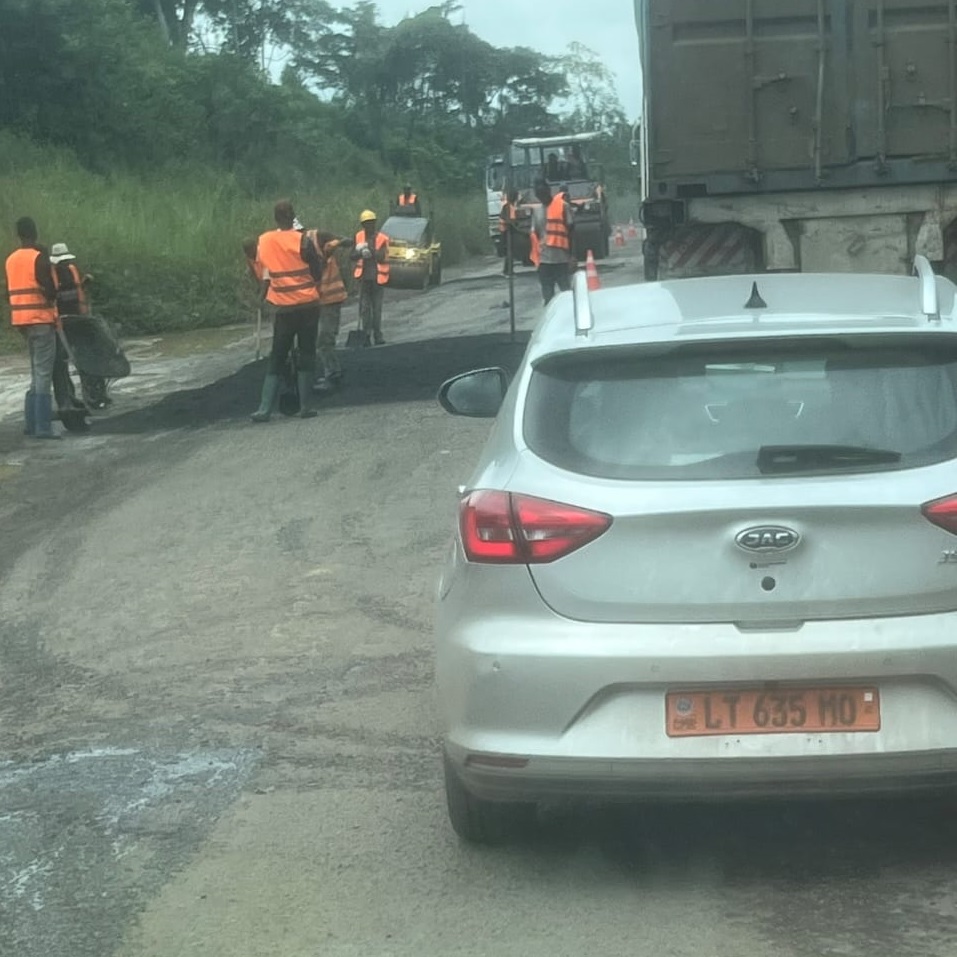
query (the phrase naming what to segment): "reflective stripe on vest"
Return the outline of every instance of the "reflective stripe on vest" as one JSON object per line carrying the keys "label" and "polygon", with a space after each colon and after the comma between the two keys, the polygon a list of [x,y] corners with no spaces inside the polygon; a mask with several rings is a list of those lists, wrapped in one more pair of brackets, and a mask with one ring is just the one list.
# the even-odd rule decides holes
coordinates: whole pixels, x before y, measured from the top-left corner
{"label": "reflective stripe on vest", "polygon": [[326,244],[322,251],[325,262],[322,282],[320,286],[320,300],[322,304],[330,305],[343,302],[348,298],[348,293],[342,277],[335,251],[339,248],[339,241],[335,240]]}
{"label": "reflective stripe on vest", "polygon": [[413,193],[407,198],[404,193],[399,196],[399,206],[414,205],[417,203],[417,194]]}
{"label": "reflective stripe on vest", "polygon": [[269,287],[266,297],[267,301],[279,307],[293,307],[319,303],[319,294],[316,282],[301,254],[302,235],[294,229],[269,231],[260,237],[258,247],[258,261],[264,271],[264,277],[269,279]]}
{"label": "reflective stripe on vest", "polygon": [[37,258],[44,255],[35,249],[21,248],[10,255],[6,262],[6,275],[12,325],[19,326],[56,323],[57,311],[55,305],[49,303],[43,289],[37,284],[36,275]]}
{"label": "reflective stripe on vest", "polygon": [[[85,292],[79,271],[75,264],[71,263],[54,265],[52,269],[54,284],[57,291],[57,308],[60,315],[78,314],[83,315],[89,314]],[[64,287],[60,271],[65,264],[72,280],[72,286]]]}
{"label": "reflective stripe on vest", "polygon": [[558,193],[553,199],[548,207],[546,215],[546,229],[545,246],[567,251],[570,250],[570,237],[566,221],[565,202],[563,195]]}
{"label": "reflective stripe on vest", "polygon": [[322,280],[319,286],[320,305],[331,305],[343,302],[348,298],[348,292],[344,283],[336,256],[336,251],[340,245],[340,239],[333,239],[327,242],[324,246],[320,246],[319,230],[311,229],[306,232],[307,238],[322,258],[324,266]]}
{"label": "reflective stripe on vest", "polygon": [[[375,247],[377,254],[382,248],[386,249],[385,261],[377,264],[377,283],[382,286],[388,283],[390,276],[390,268],[388,258],[388,235],[378,231],[375,238]],[[357,262],[354,274],[355,280],[361,280],[363,277],[364,265],[366,261],[360,258]],[[367,243],[365,231],[361,231],[356,234],[356,245]]]}

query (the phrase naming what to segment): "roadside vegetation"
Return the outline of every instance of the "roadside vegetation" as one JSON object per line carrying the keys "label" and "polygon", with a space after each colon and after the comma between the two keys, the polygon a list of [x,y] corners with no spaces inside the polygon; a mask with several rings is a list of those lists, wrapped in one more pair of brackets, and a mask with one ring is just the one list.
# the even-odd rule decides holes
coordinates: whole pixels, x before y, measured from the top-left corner
{"label": "roadside vegetation", "polygon": [[66,241],[93,278],[94,307],[129,332],[155,332],[231,323],[248,316],[252,303],[241,254],[241,240],[269,228],[274,199],[290,196],[305,224],[351,235],[359,209],[370,207],[387,213],[390,199],[405,180],[413,182],[434,217],[449,265],[489,251],[482,171],[487,158],[515,136],[598,128],[607,132],[606,161],[628,190],[627,127],[607,72],[590,51],[577,47],[556,61],[524,48],[499,50],[454,22],[455,3],[438,4],[389,28],[370,1],[337,8],[321,0],[17,0],[5,0],[0,10],[0,255],[14,248],[13,223],[21,214],[35,217],[44,243]]}

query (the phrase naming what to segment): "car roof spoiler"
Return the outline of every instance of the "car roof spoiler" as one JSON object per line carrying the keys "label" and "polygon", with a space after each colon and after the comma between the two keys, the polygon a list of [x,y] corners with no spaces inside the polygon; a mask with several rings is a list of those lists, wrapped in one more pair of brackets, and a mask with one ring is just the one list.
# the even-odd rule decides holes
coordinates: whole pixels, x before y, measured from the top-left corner
{"label": "car roof spoiler", "polygon": [[916,255],[914,262],[913,272],[918,278],[920,284],[921,310],[925,317],[930,321],[940,322],[941,319],[936,276],[928,259],[922,255]]}
{"label": "car roof spoiler", "polygon": [[574,299],[574,319],[576,336],[588,336],[594,327],[594,315],[592,309],[587,274],[582,270],[578,270],[572,275],[572,291]]}

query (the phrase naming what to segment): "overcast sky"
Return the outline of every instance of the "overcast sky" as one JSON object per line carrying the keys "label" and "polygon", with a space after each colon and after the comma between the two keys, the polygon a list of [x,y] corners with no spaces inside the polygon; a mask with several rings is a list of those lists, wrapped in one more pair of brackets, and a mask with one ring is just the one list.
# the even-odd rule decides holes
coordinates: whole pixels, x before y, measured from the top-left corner
{"label": "overcast sky", "polygon": [[[474,33],[498,47],[527,46],[547,54],[563,53],[571,42],[578,41],[598,52],[615,75],[620,98],[630,119],[636,119],[641,113],[641,86],[633,0],[460,0],[466,22]],[[382,19],[390,25],[411,13],[417,13],[435,4],[435,0],[377,0]]]}

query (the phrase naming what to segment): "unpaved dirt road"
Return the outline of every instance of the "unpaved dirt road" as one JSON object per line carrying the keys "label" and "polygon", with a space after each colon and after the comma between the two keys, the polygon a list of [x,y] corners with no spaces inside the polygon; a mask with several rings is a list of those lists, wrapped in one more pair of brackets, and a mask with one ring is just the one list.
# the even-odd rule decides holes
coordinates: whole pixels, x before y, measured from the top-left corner
{"label": "unpaved dirt road", "polygon": [[[502,280],[474,278],[423,296],[396,296],[385,320],[390,346],[346,355],[348,388],[315,419],[250,426],[263,366],[248,365],[210,385],[124,404],[88,437],[26,448],[12,419],[0,424],[0,950],[5,957],[445,957],[452,955],[699,957],[944,957],[957,951],[957,826],[947,806],[927,803],[588,810],[550,814],[531,843],[502,850],[469,849],[456,842],[445,821],[432,684],[430,598],[452,528],[457,484],[467,478],[488,423],[451,419],[433,401],[444,376],[473,366],[517,362],[523,344],[508,342]],[[528,329],[537,311],[535,283],[519,279],[520,327]],[[634,278],[633,263],[605,273],[611,283]]]}

